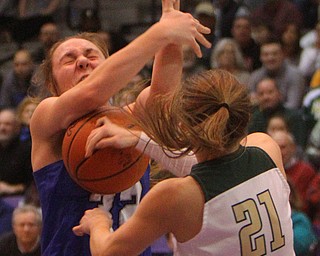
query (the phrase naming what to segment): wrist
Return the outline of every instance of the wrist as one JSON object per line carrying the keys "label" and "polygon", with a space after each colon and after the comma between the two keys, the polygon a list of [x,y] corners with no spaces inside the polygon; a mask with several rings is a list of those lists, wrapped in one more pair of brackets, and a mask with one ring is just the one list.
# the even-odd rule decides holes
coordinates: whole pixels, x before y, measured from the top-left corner
{"label": "wrist", "polygon": [[147,145],[150,141],[150,139],[144,132],[140,132],[139,140],[138,141],[135,147],[135,149],[140,150],[138,151],[143,152],[145,149]]}

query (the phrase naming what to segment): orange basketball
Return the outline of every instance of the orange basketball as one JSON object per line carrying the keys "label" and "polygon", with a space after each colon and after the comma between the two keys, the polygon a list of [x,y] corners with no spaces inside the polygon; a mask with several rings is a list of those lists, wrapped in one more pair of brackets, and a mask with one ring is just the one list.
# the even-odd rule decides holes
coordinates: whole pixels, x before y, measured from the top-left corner
{"label": "orange basketball", "polygon": [[96,151],[91,157],[85,158],[85,147],[87,139],[90,133],[95,127],[96,121],[101,117],[106,116],[114,123],[124,127],[132,129],[134,125],[130,122],[124,113],[118,109],[106,109],[104,108],[84,116],[72,124],[67,130],[64,137],[62,148],[62,156],[67,170],[73,180],[85,189],[91,192],[101,194],[111,194],[120,192],[134,185],[142,177],[146,170],[149,159],[144,155],[133,147],[122,149],[118,149],[110,147]]}

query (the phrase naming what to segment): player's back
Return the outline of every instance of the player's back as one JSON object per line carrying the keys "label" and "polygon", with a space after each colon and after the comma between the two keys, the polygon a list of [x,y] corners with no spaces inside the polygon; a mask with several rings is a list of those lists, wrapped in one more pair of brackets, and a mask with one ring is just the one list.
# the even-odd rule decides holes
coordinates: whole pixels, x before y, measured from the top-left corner
{"label": "player's back", "polygon": [[178,243],[174,254],[183,256],[194,255],[198,256],[207,255],[284,255],[288,256],[295,255],[293,249],[293,236],[289,198],[290,189],[284,177],[268,155],[259,148],[251,147],[241,147],[238,151],[221,159],[209,161],[195,165],[192,170],[191,175],[197,180],[203,191],[206,199],[204,210],[202,230],[194,238],[184,243]]}

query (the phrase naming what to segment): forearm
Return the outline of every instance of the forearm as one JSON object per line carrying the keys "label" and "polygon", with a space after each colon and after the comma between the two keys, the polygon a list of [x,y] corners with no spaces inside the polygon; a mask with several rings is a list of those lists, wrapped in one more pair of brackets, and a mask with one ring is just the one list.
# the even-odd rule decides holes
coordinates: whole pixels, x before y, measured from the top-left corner
{"label": "forearm", "polygon": [[143,131],[140,136],[139,140],[135,148],[143,152],[162,165],[162,167],[173,173],[175,176],[182,177],[188,175],[191,171],[192,166],[197,163],[197,158],[193,155],[189,155],[177,158],[172,158],[177,156],[168,151],[164,153],[162,148],[148,137]]}
{"label": "forearm", "polygon": [[168,92],[176,87],[181,82],[182,70],[183,59],[182,54],[182,47],[179,45],[172,45],[172,44],[165,47],[159,51],[156,55],[154,63],[153,68],[151,83],[151,92]]}
{"label": "forearm", "polygon": [[89,78],[84,81],[82,85],[86,86],[88,91],[94,94],[91,98],[100,99],[101,102],[97,102],[99,105],[109,99],[113,95],[128,84],[131,80],[155,54],[159,50],[170,42],[168,35],[162,31],[165,28],[159,23],[155,23],[151,28],[128,45],[110,57],[101,65],[96,68],[92,73]]}

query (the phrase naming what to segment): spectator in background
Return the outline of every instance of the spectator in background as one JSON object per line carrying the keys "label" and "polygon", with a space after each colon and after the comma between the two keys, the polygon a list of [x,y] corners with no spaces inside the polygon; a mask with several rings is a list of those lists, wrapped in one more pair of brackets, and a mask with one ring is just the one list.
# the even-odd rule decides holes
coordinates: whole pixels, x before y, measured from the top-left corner
{"label": "spectator in background", "polygon": [[210,34],[204,35],[207,40],[212,44],[212,48],[206,48],[201,45],[200,45],[203,56],[196,61],[201,65],[204,66],[208,69],[210,68],[210,58],[212,51],[212,49],[215,44],[217,40],[216,31],[216,25],[217,21],[216,14],[216,10],[212,2],[204,1],[206,2],[201,2],[195,7],[194,16],[198,19],[200,23],[207,27],[211,29],[211,30]]}
{"label": "spectator in background", "polygon": [[13,213],[12,220],[13,232],[3,235],[0,239],[0,249],[1,255],[14,256],[26,255],[27,256],[41,256],[40,243],[40,238],[42,223],[42,218],[39,209],[33,206],[29,205],[25,205],[16,208]]}
{"label": "spectator in background", "polygon": [[251,15],[252,21],[254,25],[256,21],[257,22],[262,22],[268,24],[273,28],[273,32],[275,37],[280,38],[286,24],[291,23],[295,23],[298,27],[302,28],[303,18],[301,13],[297,6],[290,1],[286,0],[267,0],[262,2],[263,3],[252,10]]}
{"label": "spectator in background", "polygon": [[216,0],[215,3],[217,10],[217,34],[219,38],[230,37],[232,36],[232,31],[231,33],[232,27],[234,22],[237,17],[246,16],[250,14],[250,11],[248,7],[243,4],[239,3],[239,1],[231,0]]}
{"label": "spectator in background", "polygon": [[192,48],[188,45],[183,45],[182,49],[183,51],[183,62],[182,79],[185,79],[189,77],[207,69],[209,69],[207,67],[203,65],[199,62],[196,60],[198,59]]}
{"label": "spectator in background", "polygon": [[238,44],[234,39],[230,38],[224,38],[220,40],[214,47],[213,53],[211,57],[211,68],[217,68],[227,70],[235,76],[239,82],[243,84],[247,84],[248,80],[249,80],[250,74],[246,69],[244,62],[243,56]]}
{"label": "spectator in background", "polygon": [[262,67],[252,72],[250,76],[249,83],[249,88],[254,96],[258,82],[265,77],[270,77],[276,80],[277,85],[282,95],[283,104],[286,108],[295,109],[300,109],[302,102],[306,89],[306,83],[304,78],[302,74],[297,67],[285,61],[285,58],[281,42],[276,40],[271,40],[261,45],[260,58],[262,63]]}
{"label": "spectator in background", "polygon": [[19,136],[21,141],[31,141],[30,128],[30,121],[33,113],[38,104],[34,99],[27,97],[25,97],[20,103],[17,107],[17,118],[21,125],[20,130],[20,136]]}
{"label": "spectator in background", "polygon": [[289,61],[289,63],[294,64],[292,65],[298,66],[299,65],[301,52],[302,50],[299,43],[300,42],[301,32],[299,27],[294,23],[288,23],[284,28],[284,29],[281,35],[281,41],[283,49],[285,59]]}
{"label": "spectator in background", "polygon": [[311,255],[311,252],[313,252],[317,244],[317,238],[315,233],[313,227],[311,220],[308,215],[304,213],[301,209],[301,201],[300,196],[298,192],[290,180],[288,178],[288,183],[290,187],[290,198],[289,198],[292,211],[291,217],[293,222],[294,242],[294,249],[296,256],[302,256]]}
{"label": "spectator in background", "polygon": [[13,68],[4,78],[0,94],[0,107],[11,107],[15,108],[27,94],[28,90],[31,85],[31,81],[35,68],[32,58],[31,53],[25,49],[21,49],[16,52],[14,56],[13,63]]}
{"label": "spectator in background", "polygon": [[16,117],[16,112],[12,109],[4,109],[0,111],[0,184],[0,195],[4,196],[16,195],[18,194],[23,195],[24,191],[30,184],[32,180],[31,155],[31,146],[30,142],[22,142],[19,138],[20,126]]}
{"label": "spectator in background", "polygon": [[259,47],[264,43],[270,40],[272,37],[273,30],[270,24],[265,23],[257,21],[256,20],[254,24],[252,24],[252,37],[259,46]]}
{"label": "spectator in background", "polygon": [[38,39],[41,45],[40,46],[36,51],[32,53],[33,61],[37,64],[41,64],[42,62],[45,58],[49,50],[53,44],[57,42],[60,38],[60,33],[59,28],[57,24],[53,22],[49,22],[42,25],[40,29],[40,33],[39,34]]}
{"label": "spectator in background", "polygon": [[307,192],[312,181],[316,174],[316,172],[312,165],[305,161],[301,159],[297,156],[297,146],[294,137],[290,133],[283,131],[279,131],[271,134],[272,138],[276,141],[280,148],[283,162],[288,180],[290,180],[297,191],[301,197],[302,209],[304,213],[309,214],[308,204],[307,197]]}
{"label": "spectator in background", "polygon": [[278,131],[290,132],[290,129],[288,125],[288,122],[285,116],[280,113],[277,113],[273,115],[269,117],[269,118],[267,121],[267,125],[266,132],[270,135]]}
{"label": "spectator in background", "polygon": [[306,125],[300,112],[285,107],[283,103],[283,98],[281,93],[278,87],[278,84],[275,79],[269,77],[265,77],[258,82],[255,92],[257,105],[255,107],[251,119],[249,123],[249,133],[256,132],[267,132],[268,124],[270,118],[276,115],[285,117],[289,131],[293,134],[298,145],[303,149],[304,149],[307,140]]}
{"label": "spectator in background", "polygon": [[261,67],[261,63],[259,58],[260,56],[260,47],[255,41],[252,36],[251,23],[249,16],[238,16],[240,17],[236,17],[233,23],[232,28],[232,36],[238,44],[240,47],[243,56],[246,69],[250,72],[257,69],[257,68]]}

